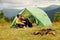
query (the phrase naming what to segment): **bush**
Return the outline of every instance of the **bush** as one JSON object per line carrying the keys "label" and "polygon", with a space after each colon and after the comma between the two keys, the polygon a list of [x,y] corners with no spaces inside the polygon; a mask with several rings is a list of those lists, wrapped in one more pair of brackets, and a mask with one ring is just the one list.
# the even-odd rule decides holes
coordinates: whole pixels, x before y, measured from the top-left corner
{"label": "bush", "polygon": [[9,20],[6,16],[5,19],[5,21],[8,22],[10,21],[10,18]]}
{"label": "bush", "polygon": [[3,18],[4,17],[4,13],[2,9],[0,12],[0,18]]}
{"label": "bush", "polygon": [[55,23],[56,21],[60,21],[60,12],[56,12],[54,18]]}

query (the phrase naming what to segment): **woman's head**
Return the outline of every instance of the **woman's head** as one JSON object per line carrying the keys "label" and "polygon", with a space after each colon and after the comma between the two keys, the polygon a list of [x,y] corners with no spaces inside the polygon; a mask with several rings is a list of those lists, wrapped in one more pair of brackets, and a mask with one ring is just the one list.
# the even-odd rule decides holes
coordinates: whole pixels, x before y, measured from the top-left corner
{"label": "woman's head", "polygon": [[18,13],[17,17],[21,16],[19,15]]}
{"label": "woman's head", "polygon": [[23,17],[22,16],[18,14],[17,17],[19,18]]}
{"label": "woman's head", "polygon": [[26,19],[24,17],[24,16],[18,14],[17,17],[22,20]]}

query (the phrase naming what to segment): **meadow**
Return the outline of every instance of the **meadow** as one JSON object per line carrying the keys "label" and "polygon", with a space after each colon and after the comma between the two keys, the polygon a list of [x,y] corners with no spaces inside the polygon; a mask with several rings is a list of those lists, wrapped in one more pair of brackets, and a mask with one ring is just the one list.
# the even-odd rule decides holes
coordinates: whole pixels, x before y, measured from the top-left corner
{"label": "meadow", "polygon": [[[60,40],[60,22],[58,23],[53,23],[53,25],[51,26],[42,27],[40,26],[34,26],[31,28],[11,28],[9,27],[11,23],[8,23],[0,24],[0,40]],[[56,32],[55,36],[51,35],[42,35],[44,36],[38,35],[33,35],[33,31],[34,32],[38,30],[43,29],[44,28],[51,28],[55,30],[56,30]]]}

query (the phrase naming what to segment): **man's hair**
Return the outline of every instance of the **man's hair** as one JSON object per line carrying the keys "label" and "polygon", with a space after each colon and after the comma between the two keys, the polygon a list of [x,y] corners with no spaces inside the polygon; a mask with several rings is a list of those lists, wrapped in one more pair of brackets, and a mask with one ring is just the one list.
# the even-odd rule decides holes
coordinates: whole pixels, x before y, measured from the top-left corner
{"label": "man's hair", "polygon": [[18,13],[17,17],[21,16],[19,15]]}

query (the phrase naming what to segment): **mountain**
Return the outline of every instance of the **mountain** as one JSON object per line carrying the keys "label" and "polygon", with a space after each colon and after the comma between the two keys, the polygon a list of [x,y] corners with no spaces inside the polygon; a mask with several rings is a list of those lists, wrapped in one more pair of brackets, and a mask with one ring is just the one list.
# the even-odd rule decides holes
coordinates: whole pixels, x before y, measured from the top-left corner
{"label": "mountain", "polygon": [[60,12],[60,5],[53,5],[49,6],[45,8],[40,8],[45,11],[51,20],[52,22],[54,20],[54,16],[55,12]]}
{"label": "mountain", "polygon": [[51,5],[45,8],[42,8],[43,10],[48,11],[55,9],[60,8],[60,5]]}
{"label": "mountain", "polygon": [[13,16],[16,16],[19,12],[20,14],[21,9],[3,9],[4,13],[4,16],[8,17],[9,19]]}

